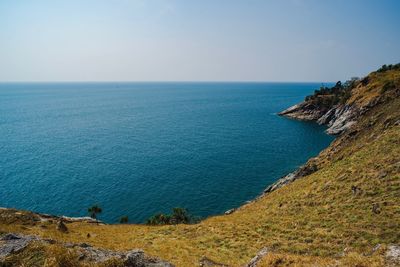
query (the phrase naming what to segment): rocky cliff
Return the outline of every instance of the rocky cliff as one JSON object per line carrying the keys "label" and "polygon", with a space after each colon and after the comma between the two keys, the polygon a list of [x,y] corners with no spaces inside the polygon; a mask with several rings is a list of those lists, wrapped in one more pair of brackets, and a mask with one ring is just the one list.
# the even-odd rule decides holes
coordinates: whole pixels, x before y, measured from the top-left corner
{"label": "rocky cliff", "polygon": [[340,104],[333,107],[331,109],[325,110],[311,104],[306,101],[301,103],[293,106],[279,113],[280,115],[296,119],[303,120],[315,121],[319,124],[328,126],[327,133],[330,134],[336,135],[341,133],[347,129],[355,123],[360,111],[356,106],[352,105]]}
{"label": "rocky cliff", "polygon": [[[365,114],[369,110],[378,104],[384,102],[388,96],[386,92],[391,92],[393,98],[399,95],[398,87],[396,88],[396,73],[400,68],[399,64],[384,68],[372,73],[363,79],[353,78],[342,85],[341,81],[331,88],[323,87],[315,91],[314,95],[308,96],[304,101],[289,108],[279,113],[279,115],[295,119],[311,121],[315,121],[319,124],[328,126],[327,133],[335,135],[340,134],[348,129],[357,122],[361,115]],[[381,81],[385,76],[389,76],[386,81]]]}
{"label": "rocky cliff", "polygon": [[[322,87],[313,94],[315,95],[307,96],[304,101],[288,108],[278,114],[282,116],[294,119],[308,121],[314,121],[319,124],[328,126],[326,133],[334,135],[344,135],[330,146],[326,151],[332,150],[332,148],[346,143],[349,138],[361,130],[366,131],[373,123],[363,124],[359,122],[368,116],[368,111],[372,110],[379,105],[384,105],[400,97],[400,63],[387,67],[383,67],[377,71],[371,73],[367,76],[361,79],[357,78],[353,78],[342,85],[341,81],[331,88]],[[276,190],[300,178],[311,174],[318,170],[318,162],[321,158],[310,158],[306,164],[295,171],[281,178],[264,190],[263,195]],[[395,124],[400,124],[400,120],[396,120]]]}

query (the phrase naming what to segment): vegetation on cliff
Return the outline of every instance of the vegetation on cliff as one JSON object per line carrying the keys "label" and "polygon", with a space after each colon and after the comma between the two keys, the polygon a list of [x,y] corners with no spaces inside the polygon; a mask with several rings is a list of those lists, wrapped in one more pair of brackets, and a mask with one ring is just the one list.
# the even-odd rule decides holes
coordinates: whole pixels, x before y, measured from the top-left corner
{"label": "vegetation on cliff", "polygon": [[[400,68],[393,67],[374,72],[362,79],[356,81],[351,90],[350,96],[346,96],[345,105],[354,106],[353,123],[341,133],[329,147],[320,153],[318,157],[310,159],[306,166],[312,166],[300,179],[266,194],[228,215],[211,217],[197,224],[157,225],[98,225],[88,222],[67,222],[68,234],[58,231],[54,220],[37,219],[36,215],[29,212],[6,210],[0,210],[0,232],[6,233],[13,232],[31,234],[65,243],[89,243],[95,247],[120,251],[141,248],[148,254],[162,258],[178,266],[198,266],[200,260],[205,257],[211,261],[232,266],[244,266],[262,249],[266,247],[268,252],[259,257],[258,266],[316,266],[384,266],[392,263],[388,251],[400,243],[400,99]],[[13,255],[13,260],[26,264],[29,258],[22,251],[19,257]],[[37,257],[48,257],[48,252],[44,252]]]}
{"label": "vegetation on cliff", "polygon": [[149,225],[168,225],[183,224],[187,224],[196,222],[195,218],[188,213],[187,209],[186,209],[178,207],[172,209],[172,214],[164,214],[160,213],[155,215],[148,219],[146,223]]}
{"label": "vegetation on cliff", "polygon": [[332,87],[328,87],[322,86],[319,90],[315,90],[314,94],[306,97],[305,100],[307,102],[312,102],[316,107],[323,108],[327,110],[340,103],[345,103],[351,95],[351,91],[355,86],[359,80],[359,79],[355,77],[347,81],[343,84],[339,81]]}
{"label": "vegetation on cliff", "polygon": [[[316,108],[328,110],[334,106],[338,104],[345,104],[350,98],[352,94],[353,89],[360,85],[365,86],[368,84],[370,77],[368,76],[361,80],[357,77],[354,77],[342,84],[339,80],[335,85],[331,87],[321,86],[319,90],[315,90],[313,95],[310,95],[305,98],[305,101],[314,104]],[[385,72],[393,70],[395,71],[400,70],[400,63],[393,65],[384,65],[376,71],[376,72],[381,74]],[[395,81],[392,79],[388,79],[382,86],[383,91],[389,90],[395,88]]]}
{"label": "vegetation on cliff", "polygon": [[400,69],[399,64],[396,65],[389,65],[390,67],[385,66],[362,79],[354,78],[344,83],[338,82],[332,88],[323,87],[315,91],[313,95],[307,96],[304,101],[285,110],[279,113],[279,115],[295,119],[316,121],[317,123],[326,125],[328,126],[327,133],[332,134],[339,134],[345,131],[358,121],[360,116],[380,102],[384,102],[386,98],[398,97],[396,88],[400,86],[399,82],[400,78]]}

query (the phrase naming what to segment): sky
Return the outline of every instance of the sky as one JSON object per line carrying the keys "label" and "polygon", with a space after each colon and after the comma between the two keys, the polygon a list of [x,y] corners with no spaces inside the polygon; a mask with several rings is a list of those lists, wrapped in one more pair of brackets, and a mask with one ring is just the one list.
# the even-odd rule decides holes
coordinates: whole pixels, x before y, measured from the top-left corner
{"label": "sky", "polygon": [[15,81],[281,81],[285,82],[314,81],[335,81],[365,75],[382,65],[400,62],[400,1],[394,0],[241,0],[203,0],[199,1],[177,0],[87,0],[83,1],[73,0],[0,0],[0,82]]}

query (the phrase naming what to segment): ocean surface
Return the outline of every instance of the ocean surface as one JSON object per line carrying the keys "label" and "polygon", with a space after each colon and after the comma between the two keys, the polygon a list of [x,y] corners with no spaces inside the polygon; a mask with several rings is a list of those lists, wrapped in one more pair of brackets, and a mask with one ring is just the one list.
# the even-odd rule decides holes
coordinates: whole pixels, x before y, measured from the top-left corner
{"label": "ocean surface", "polygon": [[256,197],[269,185],[282,176],[294,170],[328,145],[334,138],[324,133],[325,128],[314,123],[297,121],[279,117],[276,113],[302,100],[321,85],[310,83],[2,83],[0,87],[0,206],[68,216],[86,216],[89,205],[98,204],[104,209],[100,219],[110,223],[117,222],[120,217],[127,215],[130,221],[141,223],[156,212],[168,212],[174,207],[185,207],[195,216],[205,217],[222,213]]}

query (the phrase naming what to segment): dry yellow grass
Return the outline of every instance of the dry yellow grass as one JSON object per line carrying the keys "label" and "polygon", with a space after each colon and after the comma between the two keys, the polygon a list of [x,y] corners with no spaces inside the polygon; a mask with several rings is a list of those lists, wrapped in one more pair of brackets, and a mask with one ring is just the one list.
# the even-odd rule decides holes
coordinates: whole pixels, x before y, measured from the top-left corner
{"label": "dry yellow grass", "polygon": [[392,82],[399,87],[400,85],[400,70],[390,70],[382,73],[376,72],[369,74],[369,80],[368,84],[364,86],[362,83],[359,83],[357,87],[354,90],[352,96],[347,102],[347,104],[355,104],[361,107],[366,105],[381,94],[383,86],[388,82]]}
{"label": "dry yellow grass", "polygon": [[267,254],[257,265],[257,267],[317,267],[346,267],[350,266],[365,267],[381,267],[385,265],[382,255],[377,254],[373,256],[364,256],[358,253],[352,252],[339,259],[335,259],[323,257],[309,256],[302,256],[289,254],[271,253]]}
{"label": "dry yellow grass", "polygon": [[[160,257],[173,263],[177,266],[198,266],[199,259],[205,256],[215,261],[234,266],[241,266],[249,261],[262,247],[268,247],[273,252],[263,259],[262,266],[307,266],[338,264],[342,266],[382,266],[383,258],[381,254],[372,252],[374,246],[378,244],[400,243],[400,127],[392,122],[400,119],[400,99],[397,97],[371,111],[357,126],[356,135],[344,135],[337,140],[315,160],[320,170],[242,207],[231,215],[211,217],[195,225],[154,226],[138,225],[96,225],[88,223],[68,223],[69,233],[64,234],[57,231],[54,223],[42,222],[31,224],[0,222],[0,231],[31,233],[65,242],[86,242],[98,247],[119,250],[128,250],[141,247],[148,254]],[[361,189],[355,195],[352,191],[352,185]],[[379,206],[379,213],[373,212],[373,205]]]}
{"label": "dry yellow grass", "polygon": [[37,241],[32,243],[20,253],[14,254],[6,258],[4,262],[0,264],[0,266],[5,267],[17,266],[26,267],[100,267],[123,267],[122,260],[118,259],[111,259],[97,264],[93,262],[83,261],[79,259],[79,254],[74,248],[67,248],[61,244],[50,244]]}

